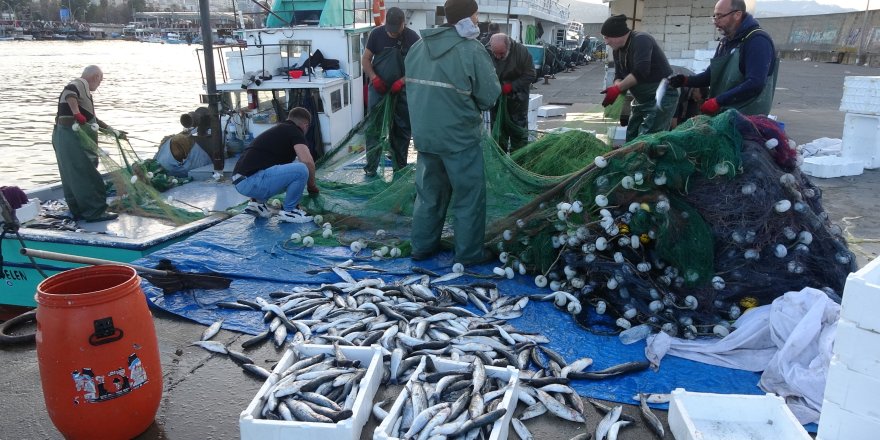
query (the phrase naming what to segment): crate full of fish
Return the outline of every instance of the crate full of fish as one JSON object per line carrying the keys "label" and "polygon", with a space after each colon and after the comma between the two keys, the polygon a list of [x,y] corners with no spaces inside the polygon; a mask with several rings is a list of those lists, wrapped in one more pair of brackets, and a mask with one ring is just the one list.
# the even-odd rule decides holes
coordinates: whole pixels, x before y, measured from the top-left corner
{"label": "crate full of fish", "polygon": [[381,350],[377,347],[358,347],[303,344],[297,344],[288,349],[260,390],[240,416],[240,434],[242,440],[277,440],[294,438],[300,440],[357,440],[369,416],[372,403],[382,379],[383,372]]}
{"label": "crate full of fish", "polygon": [[424,356],[374,433],[373,440],[393,440],[405,438],[427,438],[435,436],[454,438],[481,430],[489,435],[482,437],[492,440],[502,440],[507,438],[512,415],[518,402],[519,371],[513,367],[502,368],[486,366],[477,358],[472,362],[465,363],[432,356]]}

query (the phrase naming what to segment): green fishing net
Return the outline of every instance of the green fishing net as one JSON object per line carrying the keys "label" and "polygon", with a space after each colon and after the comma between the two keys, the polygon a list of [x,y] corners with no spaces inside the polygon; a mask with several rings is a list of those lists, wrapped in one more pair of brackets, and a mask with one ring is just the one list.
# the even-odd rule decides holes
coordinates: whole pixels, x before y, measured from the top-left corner
{"label": "green fishing net", "polygon": [[778,126],[761,117],[746,117],[730,110],[714,118],[703,116],[691,119],[674,130],[640,137],[623,147],[606,154],[488,228],[488,240],[505,265],[537,273],[536,285],[548,285],[557,293],[557,305],[565,305],[587,329],[601,323],[616,332],[641,323],[686,338],[706,334],[725,335],[730,329],[730,324],[747,308],[771,303],[777,296],[806,287],[820,288],[838,301],[847,275],[856,266],[839,229],[832,225],[821,207],[819,191],[796,168],[793,149]]}
{"label": "green fishing net", "polygon": [[181,225],[204,218],[206,214],[199,208],[186,209],[170,205],[160,193],[189,180],[169,177],[155,161],[142,161],[127,140],[119,138],[112,129],[96,129],[91,125],[77,126],[76,131],[82,146],[99,158],[100,162],[107,174],[111,189],[112,202],[110,206],[110,210],[166,220],[176,225]]}
{"label": "green fishing net", "polygon": [[[367,247],[374,249],[384,246],[398,246],[405,255],[411,227],[413,204],[415,200],[415,155],[409,158],[409,166],[393,172],[390,167],[380,168],[379,178],[366,179],[360,169],[363,165],[366,133],[379,133],[379,145],[383,150],[380,164],[385,162],[388,145],[388,134],[393,112],[393,99],[386,97],[338,147],[324,155],[317,165],[317,182],[321,192],[318,197],[304,197],[301,203],[308,212],[319,214],[333,225],[335,235],[341,243],[348,245],[355,240],[362,240]],[[515,158],[503,153],[487,129],[480,141],[483,152],[487,185],[487,223],[491,224],[503,219],[516,209],[528,203],[564,179],[565,175],[590,163],[596,155],[607,150],[605,143],[590,133],[577,130],[545,134],[536,142],[518,151]],[[448,239],[454,231],[446,230],[443,237]],[[375,231],[381,231],[382,238],[375,236]]]}

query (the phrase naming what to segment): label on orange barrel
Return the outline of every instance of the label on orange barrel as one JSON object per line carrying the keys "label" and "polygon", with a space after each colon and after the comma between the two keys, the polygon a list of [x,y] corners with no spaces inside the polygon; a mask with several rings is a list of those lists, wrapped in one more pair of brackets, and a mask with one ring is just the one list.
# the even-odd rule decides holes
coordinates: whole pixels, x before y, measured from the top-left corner
{"label": "label on orange barrel", "polygon": [[[74,404],[102,402],[122,396],[142,386],[148,382],[147,374],[141,362],[136,353],[132,353],[127,360],[127,365],[99,374],[95,372],[93,368],[86,367],[72,372],[72,376],[76,389],[74,397]],[[121,361],[119,365],[125,365],[126,361]]]}

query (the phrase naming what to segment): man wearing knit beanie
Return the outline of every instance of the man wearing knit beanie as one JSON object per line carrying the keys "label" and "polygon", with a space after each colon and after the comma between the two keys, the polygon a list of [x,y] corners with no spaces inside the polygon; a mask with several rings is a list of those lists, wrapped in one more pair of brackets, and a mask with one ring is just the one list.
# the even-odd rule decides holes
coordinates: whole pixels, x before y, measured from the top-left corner
{"label": "man wearing knit beanie", "polygon": [[476,38],[480,34],[476,23],[477,3],[472,0],[447,0],[445,7],[447,25],[421,30],[421,40],[414,44],[405,60],[406,80],[414,145],[418,153],[415,174],[416,198],[414,203],[411,240],[413,260],[427,259],[441,250],[441,237],[448,208],[452,210],[452,225],[454,232],[454,260],[465,265],[481,263],[492,257],[483,247],[486,222],[486,185],[483,166],[484,162],[481,145],[482,131],[481,112],[491,109],[500,95],[501,88],[491,59],[485,48]]}
{"label": "man wearing knit beanie", "polygon": [[[606,95],[602,103],[606,107],[614,103],[617,98],[628,91],[632,94],[633,99],[626,137],[627,143],[640,135],[662,131],[669,129],[679,94],[678,89],[665,87],[665,79],[672,74],[672,70],[664,53],[651,35],[628,29],[626,15],[613,15],[604,22],[601,32],[607,45],[612,48],[615,67],[614,84],[601,92]],[[657,93],[662,81],[664,90],[657,103]]]}

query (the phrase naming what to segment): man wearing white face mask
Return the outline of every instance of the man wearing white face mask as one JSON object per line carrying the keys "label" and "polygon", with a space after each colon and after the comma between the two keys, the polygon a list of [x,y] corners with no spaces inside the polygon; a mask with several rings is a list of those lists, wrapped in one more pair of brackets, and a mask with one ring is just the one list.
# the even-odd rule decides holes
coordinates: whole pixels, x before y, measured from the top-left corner
{"label": "man wearing white face mask", "polygon": [[492,62],[483,45],[478,41],[477,4],[474,0],[447,0],[444,7],[447,23],[439,28],[421,30],[421,40],[414,44],[405,60],[406,78],[413,138],[418,155],[415,180],[417,193],[414,207],[411,243],[413,260],[426,259],[440,250],[440,241],[447,209],[452,201],[455,261],[465,264],[481,263],[490,257],[483,244],[485,229],[486,191],[481,144],[482,128],[481,112],[491,108],[500,94],[501,88]]}

